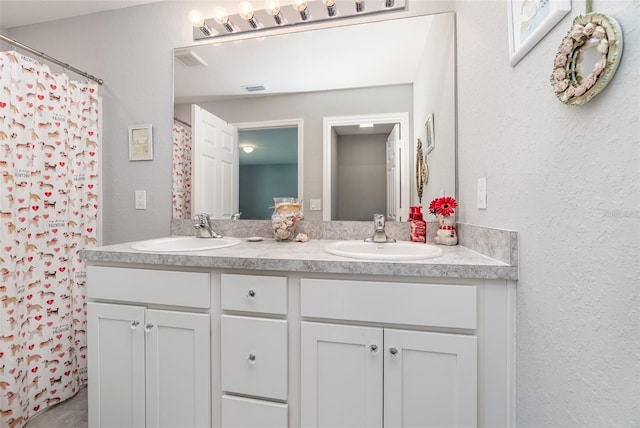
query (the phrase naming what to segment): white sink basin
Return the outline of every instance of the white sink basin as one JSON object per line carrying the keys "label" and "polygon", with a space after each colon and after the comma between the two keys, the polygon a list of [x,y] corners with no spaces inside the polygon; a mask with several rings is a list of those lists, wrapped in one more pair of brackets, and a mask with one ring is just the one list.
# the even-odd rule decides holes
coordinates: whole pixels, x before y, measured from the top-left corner
{"label": "white sink basin", "polygon": [[218,238],[199,238],[188,236],[182,236],[178,237],[168,237],[143,241],[131,245],[131,249],[140,251],[151,252],[176,252],[199,251],[223,248],[233,246],[239,244],[242,240],[235,238],[228,237]]}
{"label": "white sink basin", "polygon": [[442,249],[436,246],[427,244],[402,241],[391,243],[377,243],[365,242],[361,240],[355,240],[353,241],[338,241],[325,245],[324,250],[329,253],[335,255],[359,259],[377,260],[398,261],[417,260],[433,258],[441,256],[443,253]]}

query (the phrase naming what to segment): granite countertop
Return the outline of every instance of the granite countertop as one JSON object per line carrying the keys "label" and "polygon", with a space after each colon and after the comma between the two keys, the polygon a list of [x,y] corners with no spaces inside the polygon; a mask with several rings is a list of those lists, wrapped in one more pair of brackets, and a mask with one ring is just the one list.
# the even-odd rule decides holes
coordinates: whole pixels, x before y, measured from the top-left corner
{"label": "granite countertop", "polygon": [[304,243],[296,242],[278,242],[268,237],[259,242],[249,242],[244,238],[240,244],[231,247],[200,251],[165,253],[154,253],[131,250],[132,242],[82,250],[81,255],[88,263],[123,263],[206,268],[287,271],[306,273],[333,273],[394,276],[495,279],[517,280],[517,267],[484,255],[460,245],[450,247],[441,246],[444,252],[443,256],[437,258],[415,261],[372,261],[355,259],[327,254],[322,247],[334,240],[313,240]]}

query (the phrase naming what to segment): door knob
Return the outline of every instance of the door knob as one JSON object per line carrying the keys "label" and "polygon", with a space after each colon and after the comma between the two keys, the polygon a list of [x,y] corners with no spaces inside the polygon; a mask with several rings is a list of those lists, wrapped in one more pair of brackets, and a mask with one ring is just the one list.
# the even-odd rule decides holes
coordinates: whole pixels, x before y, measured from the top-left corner
{"label": "door knob", "polygon": [[394,357],[398,356],[399,351],[398,350],[398,349],[394,347],[390,347],[389,350],[390,355]]}

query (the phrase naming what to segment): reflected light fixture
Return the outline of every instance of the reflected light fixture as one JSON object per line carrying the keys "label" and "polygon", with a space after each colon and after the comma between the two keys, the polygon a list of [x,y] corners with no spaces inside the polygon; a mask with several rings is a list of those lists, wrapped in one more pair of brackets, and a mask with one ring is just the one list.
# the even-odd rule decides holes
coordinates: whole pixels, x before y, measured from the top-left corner
{"label": "reflected light fixture", "polygon": [[280,4],[278,0],[265,0],[265,9],[267,13],[273,16],[274,20],[277,25],[282,25],[284,21],[281,13],[280,12]]}
{"label": "reflected light fixture", "polygon": [[214,9],[214,18],[217,23],[223,26],[227,31],[231,33],[235,31],[235,27],[229,19],[229,15],[224,7],[219,6]]}
{"label": "reflected light fixture", "polygon": [[359,13],[363,12],[365,8],[365,1],[363,0],[355,0],[355,4],[356,12]]}
{"label": "reflected light fixture", "polygon": [[295,9],[299,12],[302,21],[307,21],[309,18],[309,13],[307,5],[307,0],[295,0],[293,5]]}
{"label": "reflected light fixture", "polygon": [[247,21],[252,29],[258,28],[259,24],[258,20],[254,17],[254,9],[249,1],[244,1],[239,4],[239,14],[241,18]]}
{"label": "reflected light fixture", "polygon": [[211,29],[205,22],[204,18],[200,11],[196,10],[191,10],[189,14],[189,18],[192,23],[194,27],[198,28],[205,36],[209,36],[212,34]]}
{"label": "reflected light fixture", "polygon": [[254,151],[254,147],[253,146],[245,145],[247,146],[243,146],[242,149],[245,153],[252,153]]}
{"label": "reflected light fixture", "polygon": [[323,2],[327,8],[327,12],[329,17],[333,17],[337,14],[336,0],[323,0]]}

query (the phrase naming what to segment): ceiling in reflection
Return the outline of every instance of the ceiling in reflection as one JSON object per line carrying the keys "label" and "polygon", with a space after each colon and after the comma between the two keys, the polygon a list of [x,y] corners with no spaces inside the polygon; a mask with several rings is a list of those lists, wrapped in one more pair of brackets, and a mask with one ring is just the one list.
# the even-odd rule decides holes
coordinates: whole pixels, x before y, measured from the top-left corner
{"label": "ceiling in reflection", "polygon": [[[198,102],[209,100],[251,95],[267,95],[299,92],[318,91],[413,83],[429,32],[430,16],[422,19],[403,19],[301,32],[292,37],[288,34],[259,38],[187,47],[208,65],[189,67],[175,60],[174,96],[176,104]],[[244,87],[263,85],[266,91],[248,93]],[[367,25],[365,32],[361,30],[362,25]],[[339,70],[334,68],[335,64],[340,64]]]}

